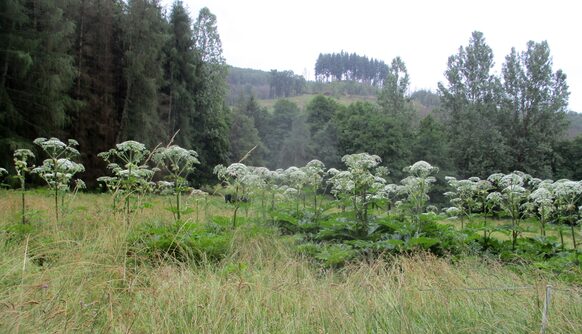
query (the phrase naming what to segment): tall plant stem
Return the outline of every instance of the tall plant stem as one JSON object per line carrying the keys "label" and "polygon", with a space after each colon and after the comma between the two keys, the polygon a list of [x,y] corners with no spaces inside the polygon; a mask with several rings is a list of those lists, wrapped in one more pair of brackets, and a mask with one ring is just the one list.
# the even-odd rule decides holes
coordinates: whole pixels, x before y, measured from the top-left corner
{"label": "tall plant stem", "polygon": [[58,203],[58,188],[55,184],[54,195],[55,214],[57,225],[59,222]]}
{"label": "tall plant stem", "polygon": [[180,198],[180,192],[178,189],[176,192],[176,214],[177,220],[179,220],[181,219],[181,215],[180,210],[181,212],[180,203],[181,199]]}
{"label": "tall plant stem", "polygon": [[572,239],[575,252],[576,250],[577,252],[577,244],[575,234],[575,224],[571,224],[571,231]]}
{"label": "tall plant stem", "polygon": [[25,187],[24,176],[21,180],[21,197],[22,209],[21,207],[22,213],[22,224],[26,224],[25,213]]}

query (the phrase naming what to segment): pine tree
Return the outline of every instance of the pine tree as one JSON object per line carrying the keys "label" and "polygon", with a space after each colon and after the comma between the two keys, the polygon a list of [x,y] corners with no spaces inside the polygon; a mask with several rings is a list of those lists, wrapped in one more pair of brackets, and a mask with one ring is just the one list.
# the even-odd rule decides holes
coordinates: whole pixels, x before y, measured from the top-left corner
{"label": "pine tree", "polygon": [[76,67],[76,78],[69,94],[81,102],[71,113],[71,125],[67,130],[79,143],[82,148],[82,159],[86,169],[85,178],[90,186],[95,183],[95,179],[105,173],[105,167],[102,159],[97,157],[98,153],[105,151],[114,145],[119,128],[118,119],[118,113],[123,102],[119,97],[120,83],[123,82],[121,61],[122,57],[119,19],[122,14],[121,5],[117,0],[78,0],[70,3],[66,8],[66,15],[76,24],[76,39],[72,49]]}
{"label": "pine tree", "polygon": [[163,90],[165,94],[165,107],[167,111],[168,133],[173,134],[179,131],[175,142],[184,147],[195,149],[195,123],[196,104],[195,95],[197,56],[191,20],[181,1],[176,1],[173,5],[170,15],[170,37],[165,47],[166,60],[165,73],[166,84]]}
{"label": "pine tree", "polygon": [[0,153],[4,159],[11,153],[10,151],[39,136],[60,135],[69,120],[68,113],[76,102],[67,94],[74,80],[75,69],[71,52],[74,24],[63,15],[65,0],[30,1],[24,0],[7,0],[0,4],[0,61],[0,121]]}
{"label": "pine tree", "polygon": [[212,170],[214,166],[227,162],[229,154],[229,142],[228,138],[229,126],[227,120],[228,109],[225,104],[227,68],[222,53],[222,47],[217,28],[216,16],[206,8],[202,8],[194,25],[194,39],[197,56],[197,63],[195,71],[196,83],[195,88],[196,113],[194,119],[194,135],[193,144],[200,156],[201,164],[197,171],[201,180],[208,180],[213,178]]}
{"label": "pine tree", "polygon": [[142,142],[149,146],[154,146],[163,140],[167,140],[169,136],[164,130],[167,126],[159,126],[162,124],[159,107],[160,99],[159,93],[163,82],[162,69],[163,62],[162,55],[162,48],[166,44],[167,34],[167,24],[162,15],[161,7],[156,0],[129,0],[126,6],[126,13],[123,17],[122,27],[124,48],[124,66],[125,92],[120,121],[120,130],[117,138],[118,142],[131,139]]}

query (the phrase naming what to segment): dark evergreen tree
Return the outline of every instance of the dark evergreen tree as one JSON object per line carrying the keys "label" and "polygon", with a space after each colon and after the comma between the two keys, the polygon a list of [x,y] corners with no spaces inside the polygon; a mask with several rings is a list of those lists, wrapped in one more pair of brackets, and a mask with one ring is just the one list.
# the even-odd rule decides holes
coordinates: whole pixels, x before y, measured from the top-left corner
{"label": "dark evergreen tree", "polygon": [[226,93],[226,81],[227,69],[222,53],[222,47],[217,28],[216,16],[210,12],[208,8],[202,8],[194,25],[194,43],[198,58],[195,70],[196,83],[194,88],[195,94],[195,115],[193,119],[193,147],[199,153],[201,164],[196,170],[201,181],[206,181],[214,178],[212,171],[215,166],[229,160],[229,127],[227,119],[228,108],[225,103]]}
{"label": "dark evergreen tree", "polygon": [[123,81],[121,31],[120,32],[121,3],[114,0],[98,0],[94,1],[81,0],[72,2],[66,9],[66,14],[76,24],[76,35],[73,51],[76,68],[76,76],[75,83],[71,90],[71,95],[80,102],[73,110],[71,114],[70,135],[80,143],[83,163],[86,169],[84,177],[89,185],[94,185],[95,179],[105,173],[105,166],[103,160],[97,157],[98,153],[108,150],[115,144],[117,133],[119,129],[118,114],[123,104],[119,94],[121,90]]}
{"label": "dark evergreen tree", "polygon": [[167,41],[168,35],[167,23],[162,16],[161,7],[156,0],[129,0],[125,8],[126,13],[123,17],[122,27],[124,48],[124,66],[125,92],[120,121],[120,130],[117,138],[118,142],[131,139],[145,143],[148,147],[152,147],[170,138],[162,121],[160,109],[160,92],[163,82],[163,55],[162,50]]}
{"label": "dark evergreen tree", "polygon": [[195,75],[199,59],[194,46],[194,38],[191,19],[181,1],[177,1],[173,4],[169,19],[170,29],[170,36],[165,47],[165,84],[162,90],[164,94],[164,107],[168,124],[168,134],[178,133],[175,140],[179,146],[195,149],[195,135],[196,93],[194,89],[197,83]]}
{"label": "dark evergreen tree", "polygon": [[74,25],[63,13],[66,2],[62,0],[31,1],[27,0],[9,0],[0,2],[0,131],[0,152],[2,161],[12,161],[9,157],[14,149],[29,145],[31,140],[39,136],[64,135],[64,128],[69,122],[69,112],[75,107],[75,100],[68,94],[75,78],[75,67],[71,54],[74,29]]}

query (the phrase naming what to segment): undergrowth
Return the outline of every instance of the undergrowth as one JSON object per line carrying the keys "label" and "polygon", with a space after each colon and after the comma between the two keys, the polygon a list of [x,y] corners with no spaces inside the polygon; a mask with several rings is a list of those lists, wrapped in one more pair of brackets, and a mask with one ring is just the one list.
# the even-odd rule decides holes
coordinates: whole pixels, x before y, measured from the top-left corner
{"label": "undergrowth", "polygon": [[[332,244],[327,233],[319,233],[327,227],[323,220],[318,228],[303,227],[309,232],[283,234],[269,223],[255,219],[252,214],[244,214],[234,230],[231,226],[230,211],[217,197],[209,199],[208,216],[200,216],[197,222],[192,213],[178,222],[153,197],[154,207],[136,210],[127,226],[124,216],[111,213],[109,198],[102,195],[82,195],[58,225],[52,217],[51,197],[41,194],[30,194],[29,202],[38,210],[35,221],[29,228],[18,230],[11,228],[20,221],[9,212],[18,207],[18,192],[2,192],[0,219],[0,333],[17,333],[93,332],[102,333],[337,333],[341,332],[432,333],[519,333],[539,331],[546,284],[553,284],[548,333],[582,333],[582,290],[539,265],[520,265],[518,261],[509,262],[514,269],[493,257],[457,256],[430,252],[432,245],[426,240],[415,241],[421,247],[415,251],[383,252],[384,256],[367,256],[362,250],[383,242],[372,238],[362,244],[346,239]],[[394,234],[394,226],[377,223],[376,231]],[[383,249],[405,247],[384,242]],[[311,246],[321,248],[312,256],[307,255]],[[516,290],[495,290],[496,287],[524,287]],[[320,261],[329,261],[331,265],[322,266]]]}

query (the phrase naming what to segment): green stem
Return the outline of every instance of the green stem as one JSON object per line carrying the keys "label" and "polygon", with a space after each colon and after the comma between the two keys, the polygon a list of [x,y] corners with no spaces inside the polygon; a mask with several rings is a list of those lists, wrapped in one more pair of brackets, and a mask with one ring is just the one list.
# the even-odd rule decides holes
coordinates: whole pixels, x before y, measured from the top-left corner
{"label": "green stem", "polygon": [[26,224],[25,213],[25,183],[24,176],[20,179],[21,183],[21,195],[22,209],[21,207],[22,213],[22,224]]}
{"label": "green stem", "polygon": [[575,234],[575,224],[571,224],[571,233],[573,242],[574,250],[577,251],[577,244]]}
{"label": "green stem", "polygon": [[237,212],[240,206],[238,205],[236,205],[233,213],[233,226],[232,224],[233,229],[236,228]]}
{"label": "green stem", "polygon": [[56,221],[58,225],[59,220],[58,207],[58,188],[55,184],[54,195],[55,213]]}
{"label": "green stem", "polygon": [[180,191],[178,190],[176,190],[176,215],[178,222],[181,218],[181,212],[180,203]]}

